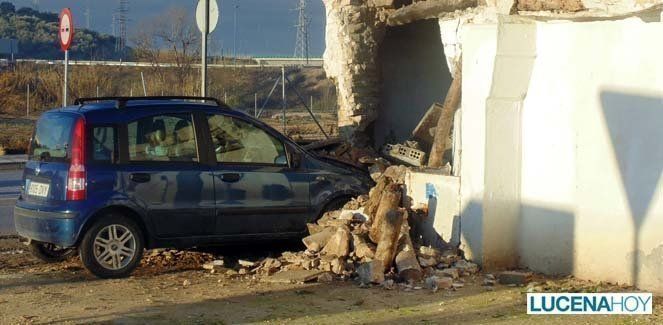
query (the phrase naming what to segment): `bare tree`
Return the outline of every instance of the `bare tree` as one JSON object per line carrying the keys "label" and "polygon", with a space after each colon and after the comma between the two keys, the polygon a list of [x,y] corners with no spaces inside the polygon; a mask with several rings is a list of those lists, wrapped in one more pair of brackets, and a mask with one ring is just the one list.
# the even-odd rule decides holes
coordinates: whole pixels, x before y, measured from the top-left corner
{"label": "bare tree", "polygon": [[172,85],[166,87],[169,84],[160,63],[172,63],[176,64],[175,76],[179,91],[192,93],[196,92],[195,83],[192,79],[194,74],[193,64],[199,59],[200,43],[199,33],[188,11],[182,8],[171,8],[164,13],[141,25],[138,32],[133,36],[136,59],[145,60],[152,63],[153,71],[162,82],[162,86],[172,90]]}

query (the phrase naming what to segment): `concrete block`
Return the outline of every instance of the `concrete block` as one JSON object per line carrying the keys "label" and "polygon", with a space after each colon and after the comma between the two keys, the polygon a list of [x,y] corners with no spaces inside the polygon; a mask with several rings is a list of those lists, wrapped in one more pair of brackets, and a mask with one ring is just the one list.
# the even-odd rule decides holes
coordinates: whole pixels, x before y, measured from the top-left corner
{"label": "concrete block", "polygon": [[321,275],[326,272],[318,270],[291,270],[278,273],[272,276],[262,278],[264,282],[279,283],[303,283],[310,282],[317,279]]}

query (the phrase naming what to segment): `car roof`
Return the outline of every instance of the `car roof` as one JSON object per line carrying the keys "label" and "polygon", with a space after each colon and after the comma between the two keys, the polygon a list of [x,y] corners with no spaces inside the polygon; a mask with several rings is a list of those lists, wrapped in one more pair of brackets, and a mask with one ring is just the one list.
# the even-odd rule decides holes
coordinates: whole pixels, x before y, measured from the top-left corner
{"label": "car roof", "polygon": [[165,99],[151,100],[146,100],[136,99],[127,101],[124,107],[118,108],[117,102],[111,100],[95,102],[87,102],[80,105],[75,105],[53,109],[47,112],[62,112],[79,114],[84,116],[94,122],[103,122],[104,120],[110,123],[120,122],[150,113],[159,113],[160,111],[170,113],[175,113],[178,111],[200,111],[208,113],[214,113],[223,112],[227,115],[245,118],[250,116],[240,111],[234,110],[224,104],[219,102],[222,106],[216,103],[198,102],[194,102],[190,100]]}
{"label": "car roof", "polygon": [[111,110],[118,111],[136,108],[155,107],[155,106],[167,108],[171,108],[177,106],[193,106],[203,108],[226,109],[231,109],[226,106],[220,106],[210,103],[196,103],[184,100],[144,100],[138,99],[136,100],[128,101],[125,107],[118,109],[117,102],[112,100],[96,102],[87,102],[80,105],[73,105],[57,109],[55,110],[69,111],[73,110],[82,113],[100,110]]}
{"label": "car roof", "polygon": [[227,116],[249,121],[271,131],[273,135],[276,135],[283,140],[293,143],[293,141],[261,120],[257,119],[252,116],[241,111],[232,109],[225,104],[217,100],[213,103],[207,103],[199,101],[167,99],[169,100],[146,100],[134,99],[126,102],[124,108],[117,108],[117,102],[112,100],[86,103],[82,105],[74,105],[50,110],[44,113],[46,115],[52,113],[66,113],[80,115],[84,116],[87,122],[96,125],[124,124],[131,121],[161,113],[166,114],[173,114],[185,112],[201,112],[207,114],[215,114],[222,113]]}

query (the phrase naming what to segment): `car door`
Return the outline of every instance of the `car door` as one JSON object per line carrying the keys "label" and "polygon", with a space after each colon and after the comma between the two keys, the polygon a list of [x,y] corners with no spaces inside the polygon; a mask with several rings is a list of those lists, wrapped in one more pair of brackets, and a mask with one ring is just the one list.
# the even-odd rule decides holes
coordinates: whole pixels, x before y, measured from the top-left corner
{"label": "car door", "polygon": [[127,162],[124,166],[123,180],[128,197],[146,211],[152,228],[157,237],[170,238],[212,235],[214,222],[214,183],[210,169],[201,162],[197,142],[198,136],[192,112],[170,114],[157,114],[143,117],[130,122],[126,126]]}
{"label": "car door", "polygon": [[284,142],[278,139],[275,135],[249,120],[218,114],[207,115],[209,133],[216,164],[213,174],[216,200],[216,235],[237,235],[298,232],[304,231],[309,213],[309,180],[305,170],[290,167]]}

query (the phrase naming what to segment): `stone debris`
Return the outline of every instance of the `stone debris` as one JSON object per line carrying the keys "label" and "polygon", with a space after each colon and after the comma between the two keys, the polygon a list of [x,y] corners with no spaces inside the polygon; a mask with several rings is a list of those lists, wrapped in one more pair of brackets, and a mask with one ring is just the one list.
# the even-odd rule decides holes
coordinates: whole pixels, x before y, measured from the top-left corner
{"label": "stone debris", "polygon": [[494,275],[490,274],[486,274],[484,277],[483,284],[485,286],[493,286],[495,285],[497,281]]}
{"label": "stone debris", "polygon": [[334,233],[333,229],[324,227],[326,228],[321,231],[313,234],[309,236],[304,238],[303,241],[304,244],[309,251],[316,252],[320,251],[327,243],[330,239]]}
{"label": "stone debris", "polygon": [[217,259],[213,254],[203,253],[188,251],[184,251],[165,249],[155,249],[145,253],[140,265],[145,266],[163,268],[177,268],[185,265],[188,268],[200,268],[204,265]]}
{"label": "stone debris", "polygon": [[460,273],[459,269],[455,268],[448,268],[437,271],[436,274],[443,275],[441,276],[449,277],[453,279],[459,279],[460,277]]}
{"label": "stone debris", "polygon": [[208,270],[215,271],[219,270],[224,269],[224,264],[225,266],[224,260],[220,259],[218,259],[213,261],[205,263],[203,266],[204,269]]}
{"label": "stone debris", "polygon": [[335,233],[329,239],[321,252],[321,254],[326,256],[345,257],[350,253],[350,239],[351,237],[349,229],[346,227],[338,227]]}
{"label": "stone debris", "polygon": [[431,277],[426,278],[424,282],[426,288],[431,290],[436,291],[440,289],[448,289],[452,288],[454,284],[453,279],[446,277],[431,276]]}
{"label": "stone debris", "polygon": [[318,279],[321,275],[325,273],[324,271],[314,270],[291,270],[278,273],[272,276],[262,278],[262,281],[274,283],[305,283],[313,281]]}
{"label": "stone debris", "polygon": [[317,282],[324,283],[329,283],[334,281],[334,276],[333,274],[329,272],[327,272],[320,274],[317,278]]}
{"label": "stone debris", "polygon": [[423,246],[417,232],[419,219],[409,217],[423,214],[405,206],[402,199],[404,182],[407,168],[402,166],[389,166],[379,175],[377,184],[370,194],[357,197],[338,210],[325,213],[317,222],[308,225],[310,235],[303,239],[306,250],[298,252],[285,252],[278,256],[256,261],[239,260],[236,269],[230,275],[256,276],[268,282],[299,283],[314,281],[329,283],[337,280],[352,280],[364,287],[378,285],[387,290],[402,288],[415,291],[424,287],[434,291],[463,288],[463,277],[479,272],[477,265],[462,259],[458,250],[444,243],[439,247]]}
{"label": "stone debris", "polygon": [[[402,198],[407,168],[402,166],[389,166],[377,176],[378,182],[368,195],[362,195],[351,200],[339,210],[326,212],[317,222],[308,224],[309,235],[302,240],[307,249],[296,252],[284,252],[279,256],[256,259],[239,259],[235,262],[213,254],[171,250],[152,250],[146,254],[143,263],[147,265],[166,266],[185,265],[192,266],[229,277],[250,277],[270,282],[287,283],[302,283],[314,281],[325,283],[352,280],[362,287],[380,286],[386,290],[400,289],[409,291],[425,288],[435,291],[462,288],[463,277],[476,274],[479,270],[477,265],[462,259],[459,250],[444,243],[438,247],[424,245],[418,232],[419,216],[427,214],[408,206]],[[184,288],[192,283],[188,280],[183,283]],[[424,205],[416,209],[426,209]],[[493,277],[492,282],[498,281]]]}
{"label": "stone debris", "polygon": [[257,264],[256,263],[251,261],[245,260],[240,260],[242,259],[238,260],[238,263],[240,266],[248,268],[253,267]]}
{"label": "stone debris", "polygon": [[531,281],[533,274],[530,272],[510,271],[501,272],[498,276],[498,280],[500,284],[507,285],[514,285],[521,286],[525,285]]}

